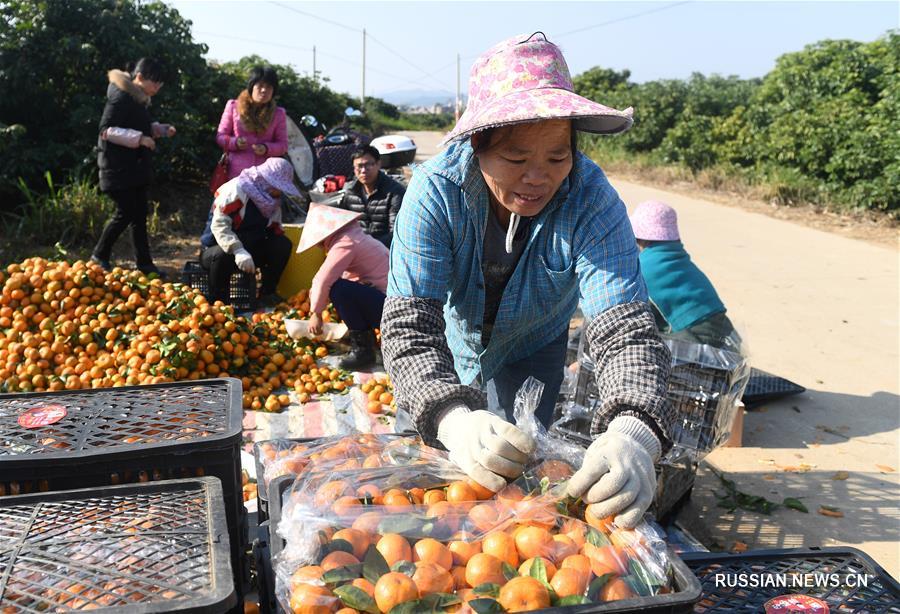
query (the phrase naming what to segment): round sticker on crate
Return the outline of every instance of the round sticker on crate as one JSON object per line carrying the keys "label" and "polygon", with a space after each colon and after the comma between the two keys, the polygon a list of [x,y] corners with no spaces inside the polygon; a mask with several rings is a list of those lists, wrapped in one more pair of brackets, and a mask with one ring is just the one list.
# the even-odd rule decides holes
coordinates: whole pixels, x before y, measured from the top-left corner
{"label": "round sticker on crate", "polygon": [[67,415],[67,411],[64,406],[57,404],[48,404],[31,408],[19,415],[17,423],[24,428],[37,428],[57,423]]}
{"label": "round sticker on crate", "polygon": [[817,598],[802,594],[796,594],[792,595],[784,595],[776,597],[766,602],[764,606],[766,614],[778,614],[799,612],[817,614],[829,614],[830,608],[826,602]]}

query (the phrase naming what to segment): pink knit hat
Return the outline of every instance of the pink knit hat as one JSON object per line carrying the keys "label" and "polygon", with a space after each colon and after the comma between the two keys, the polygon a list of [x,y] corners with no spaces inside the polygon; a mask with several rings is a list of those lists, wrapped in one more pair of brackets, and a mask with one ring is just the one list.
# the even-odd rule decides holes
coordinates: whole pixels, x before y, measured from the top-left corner
{"label": "pink knit hat", "polygon": [[652,241],[673,241],[680,240],[676,211],[668,204],[658,201],[647,201],[638,205],[630,216],[633,231],[636,239]]}
{"label": "pink knit hat", "polygon": [[310,202],[307,216],[296,251],[296,253],[300,253],[320,243],[342,228],[362,217],[362,213],[353,212],[324,204]]}
{"label": "pink knit hat", "polygon": [[469,99],[467,107],[454,129],[445,137],[444,143],[468,137],[478,131],[499,126],[553,119],[573,119],[575,129],[594,133],[611,134],[623,132],[630,128],[633,121],[631,108],[620,111],[592,101],[574,93],[574,86],[565,60],[559,47],[548,41],[543,33],[537,32],[530,36],[520,35],[498,43],[479,57],[471,68],[469,83]]}

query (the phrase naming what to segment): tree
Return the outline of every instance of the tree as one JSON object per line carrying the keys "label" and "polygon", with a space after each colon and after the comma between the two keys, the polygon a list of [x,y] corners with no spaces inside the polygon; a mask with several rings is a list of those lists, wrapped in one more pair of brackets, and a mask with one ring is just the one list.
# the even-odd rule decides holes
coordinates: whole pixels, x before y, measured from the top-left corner
{"label": "tree", "polygon": [[180,132],[173,140],[160,142],[157,170],[162,178],[206,171],[214,154],[208,132],[200,138],[214,117],[216,105],[209,94],[219,88],[217,73],[209,70],[203,57],[206,46],[192,41],[189,22],[161,1],[143,4],[110,0],[65,0],[47,1],[11,0],[0,5],[0,122],[24,127],[14,151],[0,149],[0,196],[13,195],[18,176],[30,184],[41,183],[40,177],[47,169],[57,176],[69,173],[94,174],[98,122],[105,100],[108,70],[145,56],[157,57],[168,69],[166,85],[154,101],[153,115],[176,124]]}

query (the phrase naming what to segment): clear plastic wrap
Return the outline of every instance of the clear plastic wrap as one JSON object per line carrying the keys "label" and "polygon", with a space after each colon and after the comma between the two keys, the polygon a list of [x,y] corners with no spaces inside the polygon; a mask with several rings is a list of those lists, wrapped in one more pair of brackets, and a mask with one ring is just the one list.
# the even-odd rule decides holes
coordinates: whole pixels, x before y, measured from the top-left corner
{"label": "clear plastic wrap", "polygon": [[[270,481],[283,475],[297,475],[308,467],[327,470],[338,469],[370,468],[393,464],[414,463],[425,454],[416,444],[419,438],[399,436],[394,434],[357,433],[348,435],[338,435],[306,442],[291,440],[272,440],[258,443],[256,453],[263,471],[257,478],[267,490]],[[432,454],[440,454],[438,450],[430,449]]]}
{"label": "clear plastic wrap", "polygon": [[662,462],[668,464],[684,461],[698,461],[729,438],[739,404],[750,375],[750,363],[744,355],[711,346],[672,339],[664,339],[672,354],[672,366],[667,395],[677,416],[673,432],[673,446]]}
{"label": "clear plastic wrap", "polygon": [[534,434],[538,444],[536,458],[522,476],[495,494],[466,478],[444,454],[416,441],[409,448],[418,450],[419,465],[385,463],[382,467],[326,470],[319,466],[306,466],[285,496],[283,515],[277,532],[287,540],[276,566],[276,595],[286,611],[303,612],[347,607],[366,612],[423,612],[448,608],[463,612],[493,608],[519,611],[653,595],[670,591],[670,574],[665,541],[647,522],[632,530],[618,529],[610,519],[595,518],[582,502],[565,497],[565,483],[581,461],[582,449],[552,437],[533,419],[542,384],[531,381],[524,385],[516,402],[516,424]]}
{"label": "clear plastic wrap", "polygon": [[[672,409],[677,415],[672,436],[673,446],[660,463],[668,464],[696,463],[729,438],[739,402],[750,376],[750,366],[745,349],[740,353],[708,345],[663,337],[672,354],[672,366],[667,393]],[[579,350],[575,391],[570,401],[564,405],[563,416],[552,425],[550,431],[570,441],[588,445],[591,417],[599,404],[595,375],[595,365],[581,343]],[[729,348],[746,347],[736,331],[726,339]]]}

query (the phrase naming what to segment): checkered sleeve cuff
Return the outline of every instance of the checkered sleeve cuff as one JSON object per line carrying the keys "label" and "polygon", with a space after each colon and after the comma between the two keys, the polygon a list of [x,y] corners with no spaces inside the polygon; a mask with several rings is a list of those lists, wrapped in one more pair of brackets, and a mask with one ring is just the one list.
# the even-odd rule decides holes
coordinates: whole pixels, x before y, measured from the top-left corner
{"label": "checkered sleeve cuff", "polygon": [[461,384],[454,368],[453,359],[444,334],[445,324],[441,304],[438,300],[390,296],[385,301],[381,324],[382,346],[385,367],[393,382],[399,410],[408,412],[414,425],[426,444],[436,447],[442,447],[437,438],[438,423],[446,412],[454,406],[463,405],[471,409],[483,409],[487,405],[485,393],[474,388]]}
{"label": "checkered sleeve cuff", "polygon": [[607,430],[612,420],[618,416],[632,416],[644,422],[658,439],[664,453],[671,445],[671,432],[675,417],[666,395],[671,362],[670,352],[659,336],[652,314],[647,304],[642,302],[631,302],[617,305],[601,313],[589,323],[586,332],[590,355],[595,362],[600,404],[592,420],[591,432],[595,436]]}

